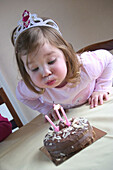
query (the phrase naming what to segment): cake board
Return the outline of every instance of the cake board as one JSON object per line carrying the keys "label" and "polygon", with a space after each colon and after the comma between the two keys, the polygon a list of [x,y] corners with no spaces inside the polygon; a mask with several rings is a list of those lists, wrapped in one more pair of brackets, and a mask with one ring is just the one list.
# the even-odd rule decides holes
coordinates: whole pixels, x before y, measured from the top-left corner
{"label": "cake board", "polygon": [[95,140],[94,142],[88,145],[76,152],[74,152],[69,155],[62,158],[57,159],[53,159],[49,153],[46,149],[45,146],[42,146],[39,150],[45,154],[53,163],[57,166],[64,162],[68,159],[76,154],[87,147],[95,142],[99,139],[107,134],[107,133],[95,127],[93,127],[93,129],[96,135]]}

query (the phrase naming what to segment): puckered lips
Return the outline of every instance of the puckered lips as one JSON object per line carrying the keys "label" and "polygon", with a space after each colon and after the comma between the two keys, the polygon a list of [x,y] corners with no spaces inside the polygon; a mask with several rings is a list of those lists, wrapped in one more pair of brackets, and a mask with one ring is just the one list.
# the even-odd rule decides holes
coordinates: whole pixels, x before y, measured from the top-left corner
{"label": "puckered lips", "polygon": [[51,86],[56,82],[55,78],[54,80],[49,80],[46,84],[46,85]]}

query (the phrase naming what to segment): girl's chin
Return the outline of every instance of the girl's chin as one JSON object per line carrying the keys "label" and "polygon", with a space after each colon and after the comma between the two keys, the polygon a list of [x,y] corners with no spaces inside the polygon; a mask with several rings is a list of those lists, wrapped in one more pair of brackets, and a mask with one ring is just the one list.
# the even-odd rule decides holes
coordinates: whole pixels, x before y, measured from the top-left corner
{"label": "girl's chin", "polygon": [[56,86],[55,88],[60,88],[64,87],[67,83],[66,81],[64,82],[63,82]]}

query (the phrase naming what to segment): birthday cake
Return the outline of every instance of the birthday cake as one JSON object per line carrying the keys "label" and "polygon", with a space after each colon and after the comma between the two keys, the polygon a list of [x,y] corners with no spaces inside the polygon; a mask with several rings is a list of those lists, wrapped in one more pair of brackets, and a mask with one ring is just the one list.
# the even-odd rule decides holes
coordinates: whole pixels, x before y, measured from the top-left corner
{"label": "birthday cake", "polygon": [[85,118],[79,117],[81,118],[73,118],[69,119],[70,126],[69,124],[67,125],[66,121],[62,120],[61,119],[57,125],[56,123],[56,127],[58,127],[58,129],[56,132],[53,126],[50,127],[48,133],[46,134],[43,142],[45,147],[50,154],[53,159],[57,159],[68,156],[73,153],[76,153],[82,149],[89,145],[95,141],[95,131],[94,133],[93,128],[90,124],[89,121]]}

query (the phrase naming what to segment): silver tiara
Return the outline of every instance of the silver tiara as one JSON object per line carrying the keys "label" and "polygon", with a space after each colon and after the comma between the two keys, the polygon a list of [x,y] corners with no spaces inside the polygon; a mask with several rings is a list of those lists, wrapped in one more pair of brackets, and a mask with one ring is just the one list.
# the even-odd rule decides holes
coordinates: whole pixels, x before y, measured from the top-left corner
{"label": "silver tiara", "polygon": [[40,26],[45,26],[50,27],[56,29],[61,35],[61,33],[58,26],[52,19],[48,19],[44,21],[43,20],[42,18],[38,18],[36,14],[31,14],[29,11],[25,10],[22,15],[22,19],[18,22],[18,25],[13,37],[14,39],[14,44],[15,44],[18,37],[22,32],[30,28]]}

